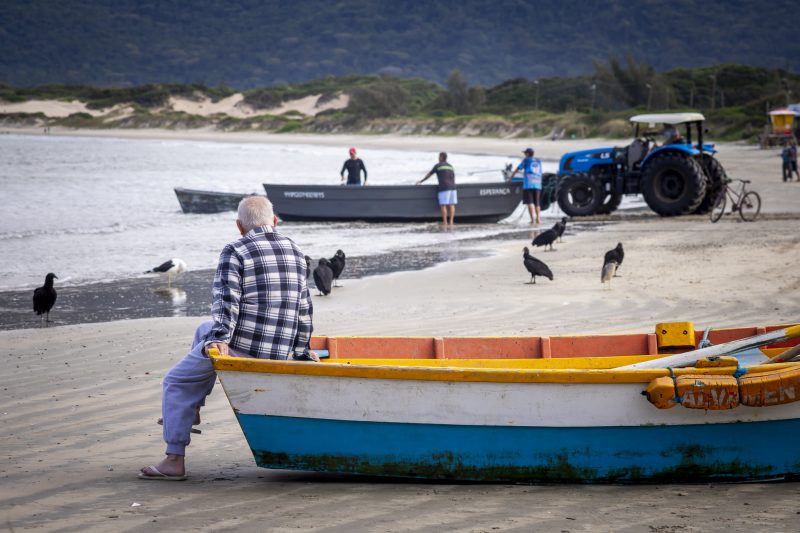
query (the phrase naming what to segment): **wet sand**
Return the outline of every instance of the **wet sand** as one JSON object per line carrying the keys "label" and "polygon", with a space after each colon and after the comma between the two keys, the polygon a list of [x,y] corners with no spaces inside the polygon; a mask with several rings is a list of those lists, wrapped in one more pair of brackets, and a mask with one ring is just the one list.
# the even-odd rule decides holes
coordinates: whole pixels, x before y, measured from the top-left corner
{"label": "wet sand", "polygon": [[[182,483],[141,482],[134,477],[138,468],[158,461],[163,450],[159,425],[161,378],[183,354],[200,317],[139,319],[0,332],[4,370],[0,377],[0,521],[8,530],[75,531],[371,531],[448,531],[639,532],[746,531],[795,532],[800,528],[800,483],[609,486],[540,486],[437,483],[274,471],[257,468],[221,388],[216,388],[203,412],[202,435],[195,436],[187,457],[190,480]],[[556,279],[529,286],[521,255],[534,233],[486,245],[493,255],[439,264],[427,269],[345,280],[331,298],[315,297],[315,333],[337,335],[520,335],[651,331],[658,321],[693,320],[697,328],[800,322],[800,201],[793,201],[800,185],[773,183],[773,176],[750,173],[767,206],[782,206],[755,223],[741,223],[728,215],[716,225],[701,216],[670,219],[642,217],[597,226],[596,231],[574,231],[552,252],[532,251],[552,268]],[[611,290],[602,289],[599,277],[603,253],[621,240],[627,255]],[[761,168],[743,156],[742,170]]]}
{"label": "wet sand", "polygon": [[[170,284],[157,274],[108,282],[93,283],[76,286],[56,286],[58,294],[57,304],[50,316],[50,327],[75,324],[157,317],[176,317],[201,316],[208,313],[211,305],[211,290],[214,274],[213,269],[184,272]],[[451,242],[445,250],[439,247],[422,247],[368,256],[348,257],[345,271],[341,274],[341,280],[359,279],[402,271],[414,271],[429,268],[441,263],[492,255],[485,243],[525,239],[525,230],[478,239],[467,239]],[[0,291],[0,330],[39,327],[42,319],[31,312],[32,289],[14,291]],[[283,233],[291,235],[291,225],[281,226]],[[309,288],[316,294],[313,278],[309,278]]]}

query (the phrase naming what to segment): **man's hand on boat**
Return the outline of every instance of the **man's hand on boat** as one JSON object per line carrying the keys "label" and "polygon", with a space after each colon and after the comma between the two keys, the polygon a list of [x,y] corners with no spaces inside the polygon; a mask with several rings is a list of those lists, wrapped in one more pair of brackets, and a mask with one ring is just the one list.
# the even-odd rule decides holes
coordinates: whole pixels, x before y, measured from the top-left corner
{"label": "man's hand on boat", "polygon": [[[216,356],[228,356],[229,354],[228,343],[209,343],[205,349],[207,355]],[[310,349],[307,353],[306,357],[295,358],[295,360],[303,361],[320,362],[319,355]]]}
{"label": "man's hand on boat", "polygon": [[205,348],[207,355],[220,356],[229,356],[228,343],[209,343]]}
{"label": "man's hand on boat", "polygon": [[315,351],[309,350],[305,356],[301,357],[293,356],[293,358],[289,358],[298,361],[316,362],[320,362],[319,356]]}

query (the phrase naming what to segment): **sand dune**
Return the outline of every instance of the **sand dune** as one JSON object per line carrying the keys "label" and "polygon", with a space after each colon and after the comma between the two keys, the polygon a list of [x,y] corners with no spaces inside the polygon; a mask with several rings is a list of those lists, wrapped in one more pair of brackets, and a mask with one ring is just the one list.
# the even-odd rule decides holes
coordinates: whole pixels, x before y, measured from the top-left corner
{"label": "sand dune", "polygon": [[55,118],[63,118],[76,113],[85,113],[95,116],[102,116],[110,113],[118,107],[103,110],[89,109],[85,103],[77,100],[70,101],[48,100],[29,100],[29,101],[13,103],[5,102],[0,101],[0,112],[5,113],[43,113],[45,116]]}
{"label": "sand dune", "polygon": [[[218,114],[236,118],[245,118],[266,114],[279,115],[289,112],[297,112],[307,116],[313,116],[325,110],[346,108],[349,102],[349,95],[341,94],[326,101],[321,101],[323,95],[317,94],[287,101],[273,108],[255,109],[244,102],[244,94],[237,93],[214,102],[210,98],[194,99],[179,97],[171,97],[164,109],[193,115],[206,116]],[[129,106],[120,104],[109,108],[99,109],[91,109],[83,102],[77,100],[71,101],[49,100],[29,100],[29,101],[13,103],[0,101],[0,113],[42,113],[49,118],[63,118],[76,113],[86,113],[96,117],[105,117],[119,119],[132,114],[133,110]]]}

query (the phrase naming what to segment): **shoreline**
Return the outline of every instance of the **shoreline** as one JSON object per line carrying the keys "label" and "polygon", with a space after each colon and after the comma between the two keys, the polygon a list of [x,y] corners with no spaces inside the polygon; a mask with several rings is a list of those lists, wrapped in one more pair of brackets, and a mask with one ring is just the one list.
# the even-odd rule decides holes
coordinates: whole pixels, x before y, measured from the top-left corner
{"label": "shoreline", "polygon": [[13,134],[35,136],[54,136],[162,140],[187,140],[209,142],[229,142],[255,144],[293,144],[348,147],[354,145],[360,148],[425,151],[435,152],[444,151],[474,155],[498,155],[522,159],[522,150],[530,144],[537,145],[537,157],[544,157],[549,160],[557,160],[564,152],[591,148],[599,144],[612,146],[630,142],[624,139],[606,139],[600,138],[551,140],[546,137],[472,137],[427,135],[333,133],[329,134],[290,133],[273,133],[254,131],[238,131],[228,132],[210,128],[171,130],[159,128],[139,128],[135,129],[113,128],[100,130],[53,127],[47,135],[42,132],[42,128],[21,126],[0,128],[0,134]]}
{"label": "shoreline", "polygon": [[[0,128],[0,141],[3,133],[33,136],[52,136],[154,140],[178,140],[208,142],[259,144],[300,144],[314,146],[340,146],[344,154],[349,146],[356,146],[361,150],[368,149],[421,151],[459,153],[473,155],[507,156],[511,161],[522,160],[522,150],[529,146],[535,149],[537,157],[546,162],[557,162],[565,153],[606,146],[626,146],[631,139],[607,139],[599,138],[550,140],[546,138],[513,138],[409,135],[389,134],[313,134],[246,132],[226,132],[207,128],[191,130],[141,129],[116,129],[102,130],[55,128],[48,134],[43,134],[40,127]],[[747,179],[751,181],[750,189],[755,190],[763,197],[762,213],[790,213],[800,210],[800,185],[796,182],[789,184],[782,183],[780,152],[774,149],[766,149],[740,142],[715,143],[718,150],[716,157],[722,164],[729,178]],[[710,142],[714,143],[712,134]]]}
{"label": "shoreline", "polygon": [[[743,223],[729,215],[716,225],[692,216],[665,220],[657,217],[569,226],[563,240],[552,253],[529,245],[536,230],[524,230],[500,239],[475,239],[456,260],[429,260],[438,251],[433,247],[420,251],[421,269],[388,268],[380,259],[370,267],[352,258],[340,289],[325,298],[312,289],[315,311],[315,335],[527,335],[532,324],[542,334],[615,333],[638,328],[650,329],[659,321],[691,320],[718,328],[800,322],[800,304],[794,297],[800,290],[800,271],[792,267],[800,261],[800,234],[796,230],[798,216],[769,217],[754,223]],[[172,311],[187,308],[187,301],[174,302],[160,280],[141,278],[128,289],[139,298],[161,298],[167,317],[191,318],[207,315],[212,271],[197,271],[191,285],[175,287],[198,295],[197,314]],[[115,283],[103,283],[87,292],[86,299],[103,304],[93,309],[97,320],[70,322],[79,325],[131,323],[154,316],[145,313],[110,321],[100,315],[120,302],[107,299]],[[603,253],[619,242],[625,243],[626,258],[610,292],[598,282]],[[523,245],[552,268],[555,280],[539,279],[536,285],[527,285],[530,278],[522,264]],[[0,331],[0,335],[39,326],[35,316],[25,306],[24,324]],[[533,314],[520,321],[519,313],[527,310]],[[20,300],[25,304],[31,295],[25,290]],[[352,277],[357,268],[364,269],[359,277]],[[39,331],[58,331],[58,325]],[[480,245],[490,244],[481,254]],[[755,253],[759,260],[746,260]],[[129,308],[138,301],[126,301]]]}
{"label": "shoreline", "polygon": [[[211,289],[215,269],[185,271],[167,287],[163,277],[156,275],[131,277],[56,287],[59,299],[51,317],[51,327],[157,317],[194,317],[207,315],[211,305]],[[518,239],[523,234],[528,235],[530,230],[520,229],[491,236],[454,241],[445,251],[438,246],[413,247],[375,255],[347,257],[347,267],[339,279],[353,281],[400,272],[412,272],[432,268],[444,263],[468,260],[493,255],[493,250],[479,250],[480,244]],[[40,319],[29,312],[28,303],[34,287],[0,291],[0,331],[38,327]],[[312,277],[309,277],[309,287],[314,297],[318,294]]]}

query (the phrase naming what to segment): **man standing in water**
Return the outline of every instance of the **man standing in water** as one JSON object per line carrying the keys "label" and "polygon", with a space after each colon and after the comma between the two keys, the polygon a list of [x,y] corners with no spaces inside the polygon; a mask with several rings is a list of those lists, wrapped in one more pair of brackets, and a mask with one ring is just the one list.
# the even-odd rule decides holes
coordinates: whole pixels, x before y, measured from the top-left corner
{"label": "man standing in water", "polygon": [[193,423],[198,425],[200,408],[215,384],[216,374],[207,352],[214,347],[222,355],[271,359],[320,360],[308,347],[312,332],[313,307],[306,282],[307,270],[305,257],[294,242],[274,231],[277,221],[271,203],[264,197],[254,196],[245,198],[239,204],[236,225],[242,237],[226,246],[221,253],[213,284],[212,319],[197,327],[190,352],[164,376],[162,406],[163,435],[166,443],[166,457],[158,463],[141,469],[138,478],[148,480],[177,481],[186,480],[185,453]]}
{"label": "man standing in water", "polygon": [[343,166],[340,172],[342,183],[345,179],[344,175],[346,170],[348,175],[346,185],[351,186],[361,186],[361,172],[363,169],[364,177],[363,185],[367,186],[367,171],[363,162],[359,157],[358,159],[356,148],[352,147],[349,151],[350,158],[344,162]]}
{"label": "man standing in water", "polygon": [[447,161],[447,155],[444,151],[439,154],[439,161],[417,184],[421,184],[435,173],[438,181],[438,200],[441,211],[443,225],[448,225],[448,214],[449,216],[449,224],[453,226],[457,199],[457,193],[456,189],[454,169]]}
{"label": "man standing in water", "polygon": [[[518,166],[512,173],[509,179],[513,179],[517,172],[521,170],[523,173],[523,202],[527,207],[529,212],[531,224],[535,223],[540,224],[540,207],[542,184],[542,165],[539,159],[534,158],[534,149],[528,148],[523,151],[525,157]],[[535,219],[534,216],[534,207],[535,209]]]}

